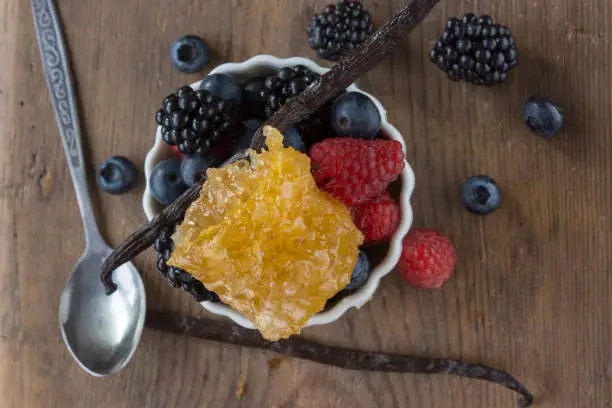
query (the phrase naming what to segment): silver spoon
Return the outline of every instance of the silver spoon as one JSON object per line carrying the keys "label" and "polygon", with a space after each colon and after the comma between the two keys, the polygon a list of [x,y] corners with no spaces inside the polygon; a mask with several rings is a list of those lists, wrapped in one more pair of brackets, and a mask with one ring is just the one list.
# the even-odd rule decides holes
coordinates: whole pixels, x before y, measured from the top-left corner
{"label": "silver spoon", "polygon": [[51,99],[63,144],[84,227],[86,240],[84,253],[77,263],[61,295],[59,311],[60,326],[63,339],[71,354],[81,367],[91,375],[100,377],[116,373],[128,363],[136,349],[142,332],[146,310],[146,300],[144,287],[140,275],[131,263],[122,264],[114,273],[114,281],[119,288],[109,297],[99,279],[102,262],[112,251],[101,236],[96,222],[87,186],[76,101],[69,64],[56,10],[52,0],[32,0],[33,15],[37,38]]}

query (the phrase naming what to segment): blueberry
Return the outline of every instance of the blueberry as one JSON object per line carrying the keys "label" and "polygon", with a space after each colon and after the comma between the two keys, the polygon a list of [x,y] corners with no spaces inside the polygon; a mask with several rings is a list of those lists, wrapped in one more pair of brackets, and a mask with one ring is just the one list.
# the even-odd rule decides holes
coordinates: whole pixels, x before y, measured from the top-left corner
{"label": "blueberry", "polygon": [[111,194],[122,194],[128,191],[134,187],[136,180],[136,169],[133,163],[127,158],[120,156],[112,156],[101,165],[98,175],[98,183],[103,190]]}
{"label": "blueberry", "polygon": [[285,148],[291,147],[295,149],[296,151],[305,152],[306,148],[302,138],[300,134],[297,129],[293,128],[288,128],[284,133],[284,137],[283,144]]}
{"label": "blueberry", "polygon": [[359,92],[347,92],[338,98],[334,103],[332,107],[331,120],[334,131],[337,135],[342,137],[347,136],[355,138],[368,139],[372,139],[377,135],[380,130],[382,120],[380,112],[372,100],[367,96]]}
{"label": "blueberry", "polygon": [[561,130],[564,120],[562,109],[554,103],[548,100],[538,96],[534,96],[525,103],[523,111],[523,118],[529,129],[537,135],[545,137],[552,137]]}
{"label": "blueberry", "polygon": [[176,158],[164,160],[157,164],[153,170],[149,181],[152,194],[161,204],[169,205],[184,192],[188,188],[181,178],[181,161]]}
{"label": "blueberry", "polygon": [[187,35],[182,37],[181,37],[172,45],[171,52],[171,61],[181,72],[190,73],[200,72],[208,63],[210,58],[210,50],[208,46],[201,38],[194,35]]}
{"label": "blueberry", "polygon": [[361,288],[367,281],[370,275],[371,270],[370,265],[369,259],[365,253],[360,251],[357,262],[352,272],[351,282],[343,289],[349,291],[353,291]]}
{"label": "blueberry", "polygon": [[242,101],[242,90],[240,86],[233,77],[227,74],[212,74],[203,79],[199,87],[200,90],[206,90],[215,96],[224,100],[235,100],[240,105]]}
{"label": "blueberry", "polygon": [[243,133],[235,140],[233,149],[232,149],[234,153],[244,150],[248,149],[250,146],[254,135],[258,128],[261,126],[262,122],[256,119],[252,119],[243,122]]}
{"label": "blueberry", "polygon": [[468,210],[475,214],[482,215],[486,215],[496,210],[500,206],[502,198],[502,193],[496,182],[490,177],[482,175],[469,177],[463,184],[461,193],[462,201]]}
{"label": "blueberry", "polygon": [[266,77],[256,77],[248,80],[242,85],[242,95],[245,106],[245,110],[247,110],[248,117],[253,116],[265,118],[265,100],[262,96],[262,91],[265,87],[265,81]]}
{"label": "blueberry", "polygon": [[203,179],[206,175],[206,171],[211,167],[215,167],[216,161],[213,155],[203,156],[199,154],[185,156],[181,162],[180,167],[181,180],[189,187],[193,186],[197,182]]}

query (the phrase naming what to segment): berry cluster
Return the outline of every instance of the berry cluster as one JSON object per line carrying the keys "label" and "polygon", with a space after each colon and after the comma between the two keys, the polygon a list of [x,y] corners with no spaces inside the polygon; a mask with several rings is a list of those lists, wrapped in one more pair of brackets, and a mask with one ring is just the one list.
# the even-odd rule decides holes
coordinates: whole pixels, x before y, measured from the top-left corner
{"label": "berry cluster", "polygon": [[[274,114],[289,98],[298,95],[319,79],[319,75],[303,65],[282,68],[270,76],[251,78],[239,85],[231,76],[216,74],[205,78],[197,91],[189,87],[183,87],[166,98],[156,118],[162,129],[163,140],[175,148],[180,156],[160,161],[153,170],[148,183],[153,196],[162,204],[169,205],[189,187],[202,179],[207,169],[216,166],[226,158],[248,147],[256,130],[261,126],[262,120]],[[345,92],[321,108],[320,112],[285,132],[284,145],[305,153],[310,148],[314,176],[322,189],[329,192],[352,208],[355,223],[364,234],[366,246],[384,243],[389,240],[399,224],[400,214],[399,206],[385,190],[398,177],[404,165],[404,153],[400,143],[379,138],[382,120],[379,108],[367,95],[359,92]],[[161,232],[154,245],[158,255],[158,268],[174,287],[181,287],[199,300],[216,300],[215,296],[188,272],[166,265],[174,247],[170,236],[175,228],[170,228]],[[363,251],[356,265],[351,282],[342,293],[354,291],[366,283],[370,272],[370,266],[367,254]],[[317,139],[304,137],[304,133],[317,133]]]}
{"label": "berry cluster", "polygon": [[298,65],[291,68],[282,68],[277,74],[266,77],[264,81],[264,85],[260,92],[260,97],[264,102],[264,111],[266,116],[270,117],[286,102],[288,98],[299,95],[302,92],[310,85],[318,80],[321,76],[302,65]]}
{"label": "berry cluster", "polygon": [[400,220],[400,207],[387,191],[389,185],[398,178],[404,166],[404,154],[400,142],[379,139],[367,140],[348,138],[331,138],[316,144],[310,150],[313,169],[312,174],[319,188],[329,193],[352,209],[354,223],[364,235],[365,245],[374,245],[387,242],[396,230]]}
{"label": "berry cluster", "polygon": [[[285,104],[289,98],[299,95],[308,87],[319,79],[320,75],[303,65],[295,65],[297,66],[283,68],[274,74],[248,82],[245,86],[245,90],[256,90],[257,95],[250,98],[254,103],[250,110],[263,113],[263,119],[269,118]],[[321,140],[322,135],[329,133],[329,125],[331,118],[331,112],[332,102],[330,101],[304,121],[299,123],[295,127],[308,145]]]}
{"label": "berry cluster", "polygon": [[316,51],[317,56],[323,59],[333,61],[337,61],[342,57],[346,55],[356,48],[362,43],[371,35],[373,27],[371,16],[363,7],[362,2],[355,0],[344,0],[335,5],[329,5],[319,14],[313,17],[311,25],[307,29],[308,40],[311,48]]}
{"label": "berry cluster", "polygon": [[462,80],[478,85],[491,85],[506,81],[509,71],[517,65],[516,43],[509,28],[496,23],[490,16],[477,17],[473,14],[469,13],[460,18],[452,18],[447,22],[445,30],[429,54],[430,60],[434,63],[454,81]]}
{"label": "berry cluster", "polygon": [[216,142],[223,136],[231,137],[233,129],[238,121],[238,111],[236,103],[232,100],[223,100],[213,95],[207,90],[195,90],[189,86],[184,86],[163,99],[163,108],[156,112],[155,120],[161,127],[163,141],[170,145],[177,145],[180,152],[184,154],[206,154],[212,146]]}

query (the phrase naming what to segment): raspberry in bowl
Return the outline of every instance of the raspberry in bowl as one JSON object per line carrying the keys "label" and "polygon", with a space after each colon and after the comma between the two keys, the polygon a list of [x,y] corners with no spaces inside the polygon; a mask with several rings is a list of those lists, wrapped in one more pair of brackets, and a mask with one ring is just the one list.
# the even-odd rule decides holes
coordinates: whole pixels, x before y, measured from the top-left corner
{"label": "raspberry in bowl", "polygon": [[[186,272],[172,254],[173,248],[185,248],[185,235],[170,229],[162,234],[154,246],[158,253],[158,268],[173,286],[185,289],[210,312],[228,317],[244,327],[257,328],[271,339],[281,338],[298,332],[303,327],[328,323],[337,319],[352,307],[360,307],[371,299],[382,277],[390,273],[399,260],[402,241],[412,222],[410,199],[414,186],[414,175],[404,156],[405,147],[402,136],[386,119],[385,110],[376,98],[360,90],[353,83],[345,92],[326,104],[308,120],[284,132],[284,150],[289,150],[311,162],[313,179],[317,186],[340,202],[361,232],[359,241],[350,239],[349,251],[354,270],[342,270],[336,283],[344,285],[325,290],[325,299],[317,303],[313,312],[294,325],[293,331],[267,332],[255,315],[229,295],[235,287],[205,279],[196,271]],[[181,88],[171,97],[166,99],[156,118],[158,125],[154,146],[147,155],[145,162],[146,187],[142,206],[148,219],[152,219],[163,207],[158,198],[165,191],[150,179],[156,167],[165,160],[178,160],[180,155],[186,155],[181,166],[201,173],[217,166],[238,149],[247,148],[254,131],[289,98],[305,89],[327,70],[310,60],[302,58],[281,59],[261,54],[242,63],[230,63],[219,66],[204,80],[191,85],[191,89]],[[233,84],[228,81],[241,85],[242,94],[232,99],[241,99],[237,106],[223,99],[223,94],[236,94]],[[185,166],[185,159],[198,154],[200,159]],[[181,175],[174,171],[168,178],[174,180]],[[282,282],[289,289],[291,282]],[[183,127],[172,127],[177,123]],[[184,179],[193,180],[191,175]]]}

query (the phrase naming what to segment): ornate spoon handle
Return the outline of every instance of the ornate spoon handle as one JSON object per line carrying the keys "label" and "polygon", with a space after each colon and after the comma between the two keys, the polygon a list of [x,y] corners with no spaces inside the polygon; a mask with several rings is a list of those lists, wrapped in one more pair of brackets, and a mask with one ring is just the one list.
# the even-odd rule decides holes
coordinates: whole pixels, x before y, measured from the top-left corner
{"label": "ornate spoon handle", "polygon": [[69,62],[56,9],[53,0],[32,0],[32,8],[34,24],[47,84],[50,94],[60,135],[62,139],[67,160],[85,230],[86,246],[90,245],[96,239],[101,240],[94,215],[90,197],[88,192],[82,147],[80,127],[75,94]]}

